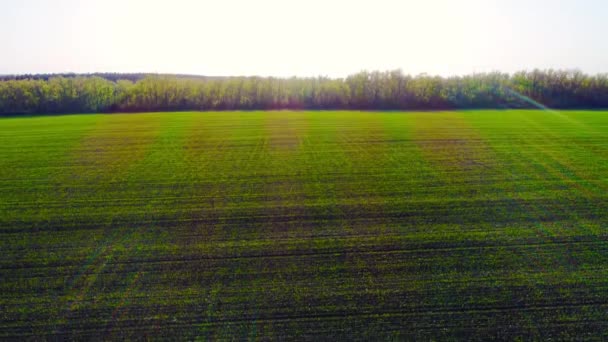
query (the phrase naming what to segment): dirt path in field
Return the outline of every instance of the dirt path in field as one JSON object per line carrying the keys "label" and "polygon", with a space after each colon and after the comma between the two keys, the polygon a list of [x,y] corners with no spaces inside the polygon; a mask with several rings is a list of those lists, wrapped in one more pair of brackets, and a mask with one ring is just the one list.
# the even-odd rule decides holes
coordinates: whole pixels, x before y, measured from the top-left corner
{"label": "dirt path in field", "polygon": [[133,165],[144,159],[149,148],[160,133],[161,125],[161,116],[146,116],[145,119],[137,115],[109,115],[101,117],[93,129],[84,137],[79,145],[72,151],[71,164],[67,166],[73,171],[68,175],[71,181],[92,183],[96,182],[117,180],[124,176]]}
{"label": "dirt path in field", "polygon": [[450,182],[462,182],[473,184],[483,182],[484,176],[495,169],[491,148],[471,125],[466,121],[466,114],[460,113],[423,113],[413,118],[414,122],[413,137],[424,158],[434,166],[440,179]]}
{"label": "dirt path in field", "polygon": [[367,175],[374,174],[382,170],[388,149],[389,139],[381,118],[377,117],[376,114],[367,114],[361,117],[362,124],[354,119],[354,123],[346,122],[343,126],[337,127],[338,140],[341,150],[346,157],[350,167],[355,173]]}
{"label": "dirt path in field", "polygon": [[[388,207],[392,197],[387,191],[387,187],[392,169],[389,165],[390,159],[391,137],[385,126],[386,124],[384,114],[374,113],[357,113],[353,120],[342,120],[336,130],[338,150],[345,163],[342,169],[333,171],[343,173],[335,182],[335,194],[338,207],[335,212],[341,216],[335,222],[343,227],[335,241],[345,245],[351,239],[362,239],[383,236],[391,231],[393,227],[390,223]],[[338,276],[343,280],[354,301],[365,299],[363,305],[384,303],[387,298],[378,290],[381,264],[364,253],[352,253],[344,252],[341,257]],[[391,184],[398,187],[400,184]]]}
{"label": "dirt path in field", "polygon": [[225,141],[218,139],[217,132],[213,132],[215,128],[205,121],[203,116],[196,116],[192,118],[191,125],[186,129],[183,149],[184,151],[184,157],[188,163],[194,163],[199,162],[202,157],[206,155],[212,155]]}
{"label": "dirt path in field", "polygon": [[208,241],[222,241],[233,238],[236,233],[235,229],[228,228],[220,220],[231,211],[228,207],[235,206],[235,202],[246,196],[241,186],[244,179],[243,174],[247,170],[240,165],[246,162],[244,156],[249,154],[242,151],[248,148],[239,145],[248,145],[248,142],[239,141],[239,135],[243,127],[243,121],[241,117],[235,116],[220,120],[216,113],[206,113],[192,117],[189,125],[185,130],[184,135],[183,152],[184,164],[188,169],[186,173],[190,179],[187,192],[190,197],[183,198],[186,207],[191,207],[183,215],[194,220],[190,232],[179,243],[186,246],[204,243]]}
{"label": "dirt path in field", "polygon": [[264,120],[265,148],[268,164],[262,169],[270,176],[265,180],[263,185],[264,207],[261,214],[268,218],[268,227],[272,229],[273,236],[282,238],[301,230],[302,222],[306,220],[305,190],[302,183],[304,180],[301,168],[305,166],[300,151],[308,134],[309,126],[306,114],[296,113],[266,113]]}
{"label": "dirt path in field", "polygon": [[369,216],[378,217],[382,220],[385,204],[388,199],[385,187],[386,173],[391,172],[391,168],[387,166],[390,147],[390,138],[385,128],[381,114],[365,113],[353,120],[344,120],[336,129],[337,150],[343,163],[341,169],[331,171],[343,174],[335,180],[335,195],[338,201],[342,203],[341,208],[342,214],[348,222],[347,226],[354,227],[352,233],[359,234],[367,232],[374,234],[378,232],[368,226],[379,222],[367,222]]}
{"label": "dirt path in field", "polygon": [[267,113],[264,124],[264,128],[270,149],[276,152],[294,152],[301,146],[303,139],[306,135],[308,130],[308,122],[306,119],[305,114],[295,113]]}

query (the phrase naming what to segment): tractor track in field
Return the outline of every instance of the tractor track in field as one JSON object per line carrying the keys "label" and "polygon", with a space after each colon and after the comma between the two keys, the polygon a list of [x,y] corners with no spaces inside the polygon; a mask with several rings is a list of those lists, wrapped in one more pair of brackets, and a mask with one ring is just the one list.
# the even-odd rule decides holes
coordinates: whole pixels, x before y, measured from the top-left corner
{"label": "tractor track in field", "polygon": [[[608,242],[608,234],[583,236],[579,235],[568,238],[557,238],[549,241],[538,238],[530,238],[522,240],[498,244],[493,240],[470,240],[466,243],[444,242],[436,242],[414,243],[412,239],[417,239],[419,234],[411,236],[395,233],[383,235],[379,237],[375,234],[355,234],[341,235],[337,234],[320,236],[309,236],[282,238],[278,237],[271,240],[257,239],[227,240],[228,239],[211,240],[207,243],[221,246],[227,243],[237,246],[241,245],[245,247],[256,244],[264,244],[268,245],[289,242],[295,245],[305,240],[311,242],[322,242],[326,241],[346,243],[386,243],[392,239],[408,247],[373,250],[368,250],[371,252],[394,251],[411,252],[434,251],[438,252],[456,250],[496,249],[518,247],[532,248],[542,246],[592,244],[603,244]],[[79,250],[85,246],[68,246],[44,248],[45,251],[58,251]],[[27,247],[6,248],[6,251],[27,251]],[[318,253],[308,253],[304,255],[327,254],[336,253],[323,251]],[[180,238],[191,238],[200,236],[187,235]],[[366,252],[358,248],[357,252]],[[477,232],[487,232],[487,230],[480,230]],[[280,256],[292,254],[280,254]],[[295,256],[304,254],[293,254]],[[54,267],[50,265],[44,267]]]}
{"label": "tractor track in field", "polygon": [[[163,322],[164,329],[184,329],[195,325],[216,326],[237,325],[254,322],[258,324],[270,323],[275,324],[283,322],[304,322],[317,323],[321,321],[331,324],[332,321],[342,321],[354,318],[365,319],[369,323],[375,323],[374,318],[383,320],[400,318],[399,323],[415,322],[420,321],[420,316],[427,317],[436,317],[429,322],[420,323],[420,328],[433,329],[439,329],[448,326],[471,330],[475,328],[459,324],[458,316],[454,317],[455,314],[465,316],[461,320],[470,320],[472,315],[481,315],[477,319],[487,320],[489,316],[484,316],[508,313],[518,313],[581,309],[592,306],[599,307],[606,307],[608,303],[604,302],[589,302],[587,303],[573,303],[558,305],[543,305],[500,307],[461,309],[457,308],[425,307],[414,310],[398,311],[373,311],[355,312],[349,311],[334,313],[323,313],[311,315],[287,315],[269,316],[261,318],[257,316],[243,319],[216,319],[211,322],[188,319],[182,316],[178,322]],[[106,322],[92,322],[87,324],[81,324],[80,328],[74,329],[69,333],[48,334],[49,337],[58,338],[69,338],[75,334],[86,336],[98,336],[100,326]],[[122,323],[120,331],[124,332],[141,333],[155,327],[157,323],[146,323],[135,319],[130,321],[125,319]],[[548,326],[562,327],[571,326],[581,329],[587,327],[608,326],[604,320],[586,320],[582,318],[578,320],[563,322],[556,322]],[[25,328],[23,332],[18,328],[8,329],[5,333],[0,335],[6,338],[16,338],[29,336],[29,329]],[[521,328],[505,328],[504,331],[519,331]],[[491,327],[482,325],[475,327],[488,329]],[[493,336],[492,332],[488,332],[488,336]],[[308,334],[316,334],[313,330]],[[337,333],[334,327],[333,333]],[[88,325],[90,329],[84,328]],[[354,330],[360,329],[350,328]]]}
{"label": "tractor track in field", "polygon": [[[603,248],[604,250],[608,249],[608,239],[604,238],[603,240],[597,241],[577,241],[547,242],[532,244],[511,244],[487,246],[461,246],[449,247],[441,246],[425,248],[415,247],[417,248],[381,248],[374,250],[366,250],[345,248],[341,248],[333,250],[328,250],[293,253],[243,254],[220,256],[206,256],[200,255],[188,257],[158,259],[150,258],[143,260],[121,261],[107,261],[107,265],[122,265],[135,264],[139,265],[150,264],[173,264],[188,263],[200,261],[242,260],[251,259],[283,259],[307,257],[318,257],[352,255],[396,255],[411,254],[420,256],[443,253],[449,256],[451,254],[459,254],[454,252],[477,252],[472,254],[473,256],[497,250],[507,250],[513,248],[517,248],[521,250],[537,250],[541,247],[561,247],[565,246],[572,247],[598,246]],[[23,264],[10,267],[4,266],[0,267],[0,270],[39,269],[74,266],[79,264],[81,260],[74,260],[74,263],[54,263],[46,265],[34,264],[36,265],[27,265]]]}
{"label": "tractor track in field", "polygon": [[[390,206],[382,204],[376,205],[336,205],[342,216],[337,216],[333,213],[325,213],[325,206],[307,206],[303,214],[292,210],[292,206],[281,208],[276,206],[271,213],[261,211],[265,206],[246,207],[235,213],[230,207],[222,208],[198,208],[200,214],[187,217],[177,217],[173,215],[159,216],[148,218],[137,215],[146,213],[135,208],[127,215],[115,217],[110,225],[77,221],[61,220],[40,222],[34,221],[14,222],[12,226],[0,227],[0,233],[10,233],[43,230],[52,230],[61,231],[86,228],[95,229],[127,224],[137,217],[139,225],[169,226],[189,223],[193,224],[208,222],[209,218],[205,213],[207,209],[216,215],[223,214],[221,224],[249,224],[266,221],[270,215],[277,222],[290,222],[294,221],[309,222],[333,220],[345,217],[353,221],[382,218],[391,222],[390,220],[409,219],[411,223],[429,222],[440,223],[473,223],[490,222],[497,218],[501,222],[520,223],[533,221],[548,222],[570,219],[575,212],[580,219],[595,220],[602,212],[601,208],[606,207],[608,198],[600,198],[579,198],[576,207],[571,207],[572,199],[534,199],[526,200],[512,199],[453,201],[398,202]],[[569,208],[569,211],[518,212],[518,216],[512,215],[509,210],[518,208],[523,204],[540,208]],[[477,215],[453,221],[459,214],[468,209],[478,209]],[[437,216],[440,212],[444,216]]]}

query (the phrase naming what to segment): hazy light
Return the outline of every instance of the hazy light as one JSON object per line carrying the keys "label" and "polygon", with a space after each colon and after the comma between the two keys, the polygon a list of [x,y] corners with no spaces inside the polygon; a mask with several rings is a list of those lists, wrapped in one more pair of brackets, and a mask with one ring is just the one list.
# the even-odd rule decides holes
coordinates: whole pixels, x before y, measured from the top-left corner
{"label": "hazy light", "polygon": [[402,1],[382,0],[359,1],[325,0],[294,1],[286,0],[220,0],[208,1],[186,0],[157,1],[145,0],[21,0],[0,2],[0,47],[0,73],[73,72],[159,72],[216,75],[319,75],[340,76],[366,69],[403,69],[406,73],[457,74],[498,70],[509,72],[521,69],[542,68],[579,68],[587,72],[607,72],[608,48],[603,36],[608,30],[608,2],[587,0],[542,0],[533,2],[520,0],[476,0],[460,1],[446,0]]}

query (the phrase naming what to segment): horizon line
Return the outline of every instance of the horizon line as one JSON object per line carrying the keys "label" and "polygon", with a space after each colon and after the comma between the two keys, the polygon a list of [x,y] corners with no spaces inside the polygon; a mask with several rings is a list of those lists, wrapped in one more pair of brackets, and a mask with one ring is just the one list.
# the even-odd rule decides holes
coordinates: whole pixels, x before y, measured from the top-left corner
{"label": "horizon line", "polygon": [[22,73],[0,73],[0,78],[13,77],[38,76],[56,76],[73,75],[77,76],[98,75],[147,75],[170,76],[202,77],[211,78],[280,78],[284,79],[295,78],[318,78],[343,79],[349,76],[364,73],[376,73],[399,72],[403,75],[416,77],[421,76],[440,77],[444,78],[459,77],[474,75],[495,74],[500,74],[512,76],[517,73],[538,71],[543,72],[553,71],[562,72],[577,72],[587,76],[608,75],[608,72],[596,72],[592,73],[583,71],[579,68],[536,68],[526,68],[511,72],[503,71],[497,69],[488,71],[475,71],[467,73],[450,74],[428,73],[427,72],[413,73],[404,72],[402,69],[363,69],[356,72],[346,74],[345,76],[332,76],[320,74],[314,75],[293,75],[287,76],[271,75],[251,74],[247,75],[243,74],[239,75],[218,75],[190,73],[156,72],[148,72],[142,71],[126,72],[122,71],[118,72],[110,71],[80,72],[69,71],[61,72],[44,72]]}

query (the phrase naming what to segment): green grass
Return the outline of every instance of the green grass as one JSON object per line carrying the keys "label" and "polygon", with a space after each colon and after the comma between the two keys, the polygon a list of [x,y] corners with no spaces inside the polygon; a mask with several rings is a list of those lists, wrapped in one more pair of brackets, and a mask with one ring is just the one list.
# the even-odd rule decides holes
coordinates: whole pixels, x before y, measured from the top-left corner
{"label": "green grass", "polygon": [[424,113],[297,112],[170,113],[125,115],[84,115],[0,119],[0,338],[21,339],[33,336],[40,338],[115,339],[139,337],[193,339],[244,339],[297,337],[307,339],[417,339],[608,338],[608,112],[473,111]]}

